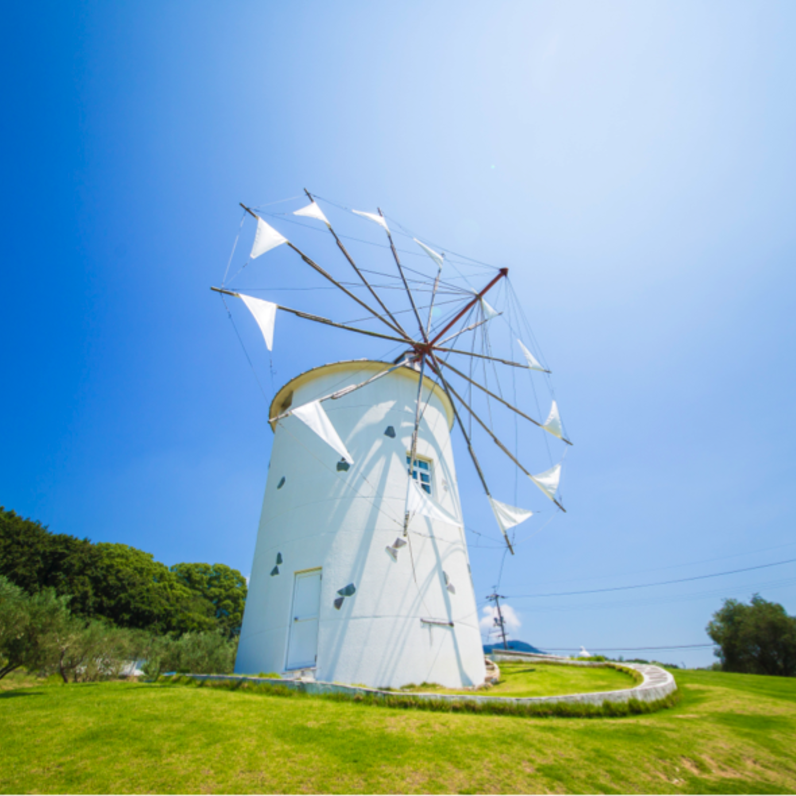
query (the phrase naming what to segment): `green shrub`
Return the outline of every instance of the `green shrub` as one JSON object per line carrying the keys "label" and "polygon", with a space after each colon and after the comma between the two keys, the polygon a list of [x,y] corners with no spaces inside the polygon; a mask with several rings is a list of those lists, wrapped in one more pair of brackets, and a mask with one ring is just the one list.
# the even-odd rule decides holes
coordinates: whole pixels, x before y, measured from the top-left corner
{"label": "green shrub", "polygon": [[64,683],[68,682],[71,674],[73,682],[83,682],[112,679],[117,678],[125,665],[139,657],[143,646],[141,634],[127,629],[115,627],[106,622],[96,620],[87,622],[77,617],[71,617],[57,632],[54,639],[58,652],[58,658],[51,667],[60,674]]}
{"label": "green shrub", "polygon": [[167,636],[152,637],[145,654],[146,662],[143,667],[144,674],[157,678],[161,673],[169,671],[194,674],[226,674],[232,672],[237,648],[237,639],[229,639],[222,632],[211,631],[199,633],[187,633],[177,639]]}

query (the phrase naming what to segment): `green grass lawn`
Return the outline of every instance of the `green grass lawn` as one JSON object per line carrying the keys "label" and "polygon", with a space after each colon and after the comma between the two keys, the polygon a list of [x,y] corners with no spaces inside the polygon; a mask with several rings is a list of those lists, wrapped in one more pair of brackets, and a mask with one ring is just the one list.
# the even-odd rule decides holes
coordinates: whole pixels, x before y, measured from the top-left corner
{"label": "green grass lawn", "polygon": [[0,691],[0,791],[17,793],[242,792],[575,792],[793,793],[796,789],[796,679],[686,671],[675,673],[683,698],[677,707],[651,714],[621,718],[529,718],[388,708],[303,696],[284,697],[219,689],[140,683],[119,683],[29,686]]}
{"label": "green grass lawn", "polygon": [[[499,684],[487,690],[477,692],[478,695],[517,697],[533,697],[628,689],[637,684],[632,675],[610,667],[583,667],[522,661],[524,662],[499,662],[501,675]],[[447,694],[462,694],[473,695],[473,690],[459,690],[425,687],[420,686],[400,690],[412,693],[420,693],[435,692]]]}

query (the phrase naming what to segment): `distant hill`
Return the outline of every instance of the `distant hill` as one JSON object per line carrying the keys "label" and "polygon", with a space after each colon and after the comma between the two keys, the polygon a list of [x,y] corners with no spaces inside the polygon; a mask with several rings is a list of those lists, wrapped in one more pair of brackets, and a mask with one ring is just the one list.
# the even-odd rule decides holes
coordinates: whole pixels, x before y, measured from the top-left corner
{"label": "distant hill", "polygon": [[[541,650],[525,642],[516,640],[508,640],[507,643],[508,648],[513,650],[532,653],[542,654],[546,654]],[[497,650],[503,649],[503,644],[501,643],[483,645],[484,652],[487,653]]]}

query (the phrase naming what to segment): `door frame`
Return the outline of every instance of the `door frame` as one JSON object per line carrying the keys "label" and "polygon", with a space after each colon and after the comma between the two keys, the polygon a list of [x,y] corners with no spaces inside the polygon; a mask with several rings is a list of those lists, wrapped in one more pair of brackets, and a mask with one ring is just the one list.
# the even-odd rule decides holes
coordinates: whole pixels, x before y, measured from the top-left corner
{"label": "door frame", "polygon": [[[296,593],[296,589],[299,577],[315,572],[319,573],[320,588],[322,592],[323,566],[318,566],[305,569],[294,571],[293,576],[293,585],[291,594],[290,611],[288,618],[288,631],[285,650],[284,666],[283,671],[299,671],[303,669],[317,668],[318,646],[316,637],[316,658],[315,663],[311,666],[302,666],[290,668],[289,666],[291,637],[294,624],[294,609]],[[321,596],[319,592],[318,614],[317,618],[318,626],[318,634],[320,629],[320,618]]]}

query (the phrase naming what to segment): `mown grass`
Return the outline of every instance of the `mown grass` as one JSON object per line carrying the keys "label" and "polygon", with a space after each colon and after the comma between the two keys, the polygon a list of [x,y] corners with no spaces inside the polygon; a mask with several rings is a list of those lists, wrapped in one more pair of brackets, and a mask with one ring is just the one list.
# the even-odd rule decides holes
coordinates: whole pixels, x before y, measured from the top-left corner
{"label": "mown grass", "polygon": [[[520,697],[535,697],[628,689],[633,687],[636,683],[629,670],[620,670],[611,666],[589,667],[582,667],[532,662],[513,662],[501,661],[499,665],[501,676],[498,684],[487,690],[476,693],[491,696]],[[474,694],[472,690],[437,689],[421,685],[400,690],[408,692],[419,693],[432,691],[448,694]]]}
{"label": "mown grass", "polygon": [[796,789],[796,680],[706,672],[677,671],[676,676],[683,697],[677,707],[657,713],[623,718],[535,718],[378,708],[352,702],[302,696],[289,698],[238,689],[185,687],[148,683],[97,683],[24,687],[0,692],[0,791],[7,793],[256,792],[508,792],[793,793]]}

